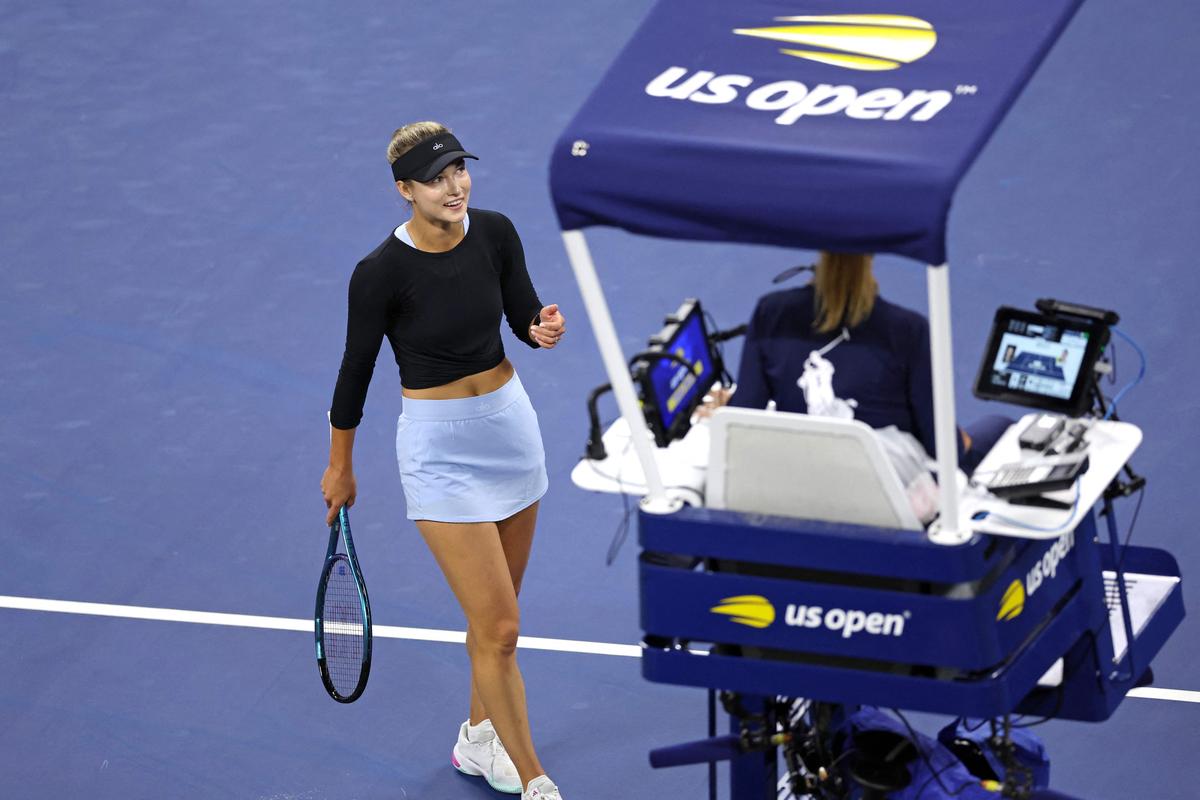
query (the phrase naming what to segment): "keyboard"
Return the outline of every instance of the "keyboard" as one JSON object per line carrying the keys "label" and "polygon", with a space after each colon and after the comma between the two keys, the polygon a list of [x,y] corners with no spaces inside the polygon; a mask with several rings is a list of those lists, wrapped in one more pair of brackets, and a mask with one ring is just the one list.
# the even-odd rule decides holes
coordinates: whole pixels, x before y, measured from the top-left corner
{"label": "keyboard", "polygon": [[1064,460],[1045,461],[1041,459],[1032,461],[1015,462],[1001,466],[985,482],[986,487],[993,495],[1006,498],[1023,497],[1042,494],[1071,487],[1077,478],[1087,470],[1088,460],[1086,456]]}

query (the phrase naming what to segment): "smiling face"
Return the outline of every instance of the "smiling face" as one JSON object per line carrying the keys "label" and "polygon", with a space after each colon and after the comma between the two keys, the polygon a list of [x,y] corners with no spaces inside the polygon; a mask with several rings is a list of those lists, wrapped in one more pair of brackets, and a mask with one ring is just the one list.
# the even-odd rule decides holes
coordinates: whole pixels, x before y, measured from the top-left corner
{"label": "smiling face", "polygon": [[466,214],[471,186],[471,179],[463,159],[449,165],[431,180],[422,182],[411,180],[397,181],[397,187],[404,198],[412,204],[414,216],[420,216],[426,221],[435,225],[444,225],[450,223],[461,223]]}

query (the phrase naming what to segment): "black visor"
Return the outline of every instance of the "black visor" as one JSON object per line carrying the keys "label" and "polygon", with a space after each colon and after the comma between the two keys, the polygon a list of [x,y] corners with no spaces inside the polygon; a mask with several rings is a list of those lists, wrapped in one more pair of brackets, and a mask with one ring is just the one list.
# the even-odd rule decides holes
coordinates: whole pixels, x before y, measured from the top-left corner
{"label": "black visor", "polygon": [[454,135],[446,132],[422,141],[401,156],[391,165],[395,181],[414,180],[422,182],[430,180],[437,175],[448,165],[458,160],[466,158],[477,159],[477,157],[465,151]]}

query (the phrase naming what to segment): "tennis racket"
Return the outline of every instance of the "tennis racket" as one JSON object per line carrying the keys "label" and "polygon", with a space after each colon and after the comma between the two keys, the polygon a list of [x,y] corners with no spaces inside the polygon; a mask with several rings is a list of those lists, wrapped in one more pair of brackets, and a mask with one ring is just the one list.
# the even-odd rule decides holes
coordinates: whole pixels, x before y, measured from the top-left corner
{"label": "tennis racket", "polygon": [[[371,665],[372,639],[372,623],[368,595],[355,552],[346,509],[343,505],[330,529],[329,544],[317,591],[314,624],[317,661],[324,688],[334,700],[343,703],[351,703],[360,697],[366,687]],[[344,545],[345,553],[337,553],[339,537]]]}

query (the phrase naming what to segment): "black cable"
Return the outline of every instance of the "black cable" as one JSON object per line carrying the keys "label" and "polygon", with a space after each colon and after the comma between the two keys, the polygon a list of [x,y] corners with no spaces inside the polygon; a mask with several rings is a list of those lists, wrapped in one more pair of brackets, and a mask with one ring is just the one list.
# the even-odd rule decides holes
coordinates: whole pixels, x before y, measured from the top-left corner
{"label": "black cable", "polygon": [[[628,484],[622,479],[620,469],[614,474],[609,474],[597,468],[594,462],[589,462],[589,467],[597,475],[607,480],[615,481],[622,499],[623,515],[615,530],[606,555],[606,566],[611,566],[628,536],[632,511],[628,498],[630,493],[625,491],[626,487],[633,488],[633,484]],[[666,485],[663,489],[687,490],[696,495],[696,490],[692,487],[681,485]],[[631,441],[626,443],[625,448],[618,457],[623,457],[631,445]],[[644,485],[639,484],[642,489]]]}
{"label": "black cable", "polygon": [[722,331],[718,330],[709,335],[708,339],[714,343],[721,343],[737,337],[746,335],[749,327],[748,323],[742,323],[733,328]]}
{"label": "black cable", "polygon": [[602,439],[603,432],[609,425],[601,426],[598,409],[598,400],[604,394],[612,390],[611,382],[596,387],[590,392],[587,403],[587,409],[589,417],[589,434],[584,456],[592,461],[605,459],[607,455]]}
{"label": "black cable", "polygon": [[1146,486],[1144,483],[1138,491],[1138,500],[1130,522],[1128,528],[1126,536],[1121,547],[1121,552],[1115,569],[1118,574],[1122,571],[1125,554],[1132,538],[1145,494]]}
{"label": "black cable", "polygon": [[818,757],[823,765],[831,761],[831,753],[826,752],[824,740],[821,731],[821,724],[817,717],[824,705],[816,701],[809,704],[808,713],[811,721],[810,725],[814,732],[814,742],[816,746]]}
{"label": "black cable", "polygon": [[974,733],[983,727],[989,720],[985,718],[980,720],[978,726],[977,724],[974,728],[967,724],[967,719],[964,717],[960,717],[959,721],[967,732]]}
{"label": "black cable", "polygon": [[[1022,729],[1036,727],[1057,718],[1057,715],[1061,709],[1065,699],[1065,688],[1067,679],[1086,659],[1089,653],[1088,648],[1082,648],[1076,658],[1075,662],[1067,662],[1065,655],[1063,658],[1062,679],[1056,688],[1057,690],[1054,708],[1045,716],[1032,722],[1020,722],[1011,724],[1011,729]],[[996,735],[994,729],[993,739]],[[1025,716],[1019,719],[1024,720]]]}
{"label": "black cable", "polygon": [[706,335],[707,341],[716,351],[716,355],[720,365],[720,379],[723,386],[733,385],[734,379],[728,368],[723,349],[723,343],[729,339],[744,335],[749,327],[745,323],[725,331],[718,330],[715,319],[710,312],[705,309],[703,313],[707,324],[711,326],[711,332]]}
{"label": "black cable", "polygon": [[784,696],[775,696],[775,732],[785,734],[788,738],[782,742],[780,748],[785,774],[776,780],[774,796],[778,800],[799,800],[797,793],[799,789],[801,760],[796,752],[797,737],[793,731],[793,710],[790,699]]}
{"label": "black cable", "polygon": [[816,785],[817,774],[810,769],[810,765],[800,750],[812,746],[813,740],[819,735],[814,726],[807,721],[812,703],[801,698],[779,697],[780,706],[787,706],[787,711],[784,717],[787,731],[792,738],[784,747],[784,757],[788,773],[788,792],[794,798],[798,798],[797,791],[803,791],[803,797],[825,799],[825,791]]}
{"label": "black cable", "polygon": [[[1011,724],[1013,729],[1031,728],[1045,723],[1057,718],[1057,713],[1061,710],[1065,697],[1065,688],[1068,677],[1086,661],[1092,650],[1086,647],[1080,649],[1074,661],[1068,662],[1065,654],[1063,658],[1062,680],[1058,685],[1055,706],[1046,716],[1033,722],[1022,722],[1018,724]],[[1095,633],[1087,630],[1084,635],[1089,635],[1094,639]],[[993,728],[992,738],[996,737],[995,729]],[[994,723],[994,719],[988,720]]]}
{"label": "black cable", "polygon": [[630,357],[628,362],[632,367],[638,360],[667,360],[672,361],[690,371],[694,368],[694,365],[675,353],[660,351],[647,350],[636,353]]}
{"label": "black cable", "polygon": [[[621,472],[619,468],[616,475],[611,478],[616,481],[619,495],[622,497],[623,515],[615,531],[606,554],[606,566],[611,566],[628,535],[629,524],[631,513],[627,494],[624,490],[624,484],[621,477]],[[619,457],[623,457],[632,444],[632,438],[626,445]],[[603,475],[593,464],[592,469],[599,474]]]}
{"label": "black cable", "polygon": [[628,501],[628,496],[624,491],[620,491],[623,507],[623,516],[615,531],[606,554],[606,566],[611,566],[624,543],[627,538],[630,524],[631,510]]}
{"label": "black cable", "polygon": [[723,340],[716,338],[718,332],[715,319],[711,313],[705,308],[703,312],[704,321],[709,328],[713,333],[705,335],[708,342],[716,351],[723,366],[724,362],[723,345]]}
{"label": "black cable", "polygon": [[977,780],[966,781],[956,789],[953,793],[949,793],[940,779],[940,775],[946,772],[960,762],[950,762],[944,767],[931,775],[922,785],[912,800],[919,800],[932,782],[936,779],[940,787],[951,796],[959,796],[966,788],[978,784]]}
{"label": "black cable", "polygon": [[[604,394],[613,390],[612,383],[605,383],[594,388],[590,393],[586,404],[589,418],[589,432],[587,444],[585,450],[585,457],[592,461],[603,460],[607,455],[602,439],[603,431],[599,421],[598,404],[599,398]],[[641,360],[670,360],[686,368],[690,373],[694,367],[689,362],[673,353],[657,351],[643,351],[636,354],[629,359],[630,366]]]}
{"label": "black cable", "polygon": [[891,710],[901,721],[910,734],[910,739],[914,748],[920,756],[942,790],[950,796],[956,796],[962,792],[964,787],[961,787],[956,791],[952,793],[940,779],[940,774],[944,770],[936,770],[933,765],[931,760],[928,755],[921,746],[919,739],[915,731],[907,719],[899,709],[893,708]]}
{"label": "black cable", "polygon": [[1056,688],[1057,690],[1054,708],[1045,716],[1032,722],[1012,723],[1011,729],[1023,729],[1032,728],[1046,723],[1057,718],[1058,714],[1061,710],[1065,699],[1066,665],[1064,660],[1063,678]]}
{"label": "black cable", "polygon": [[[829,776],[830,790],[836,792],[837,790],[834,785],[834,771],[842,760],[857,752],[857,748],[849,747],[825,767]],[[836,800],[845,796],[841,794],[833,795],[828,794],[825,787],[820,784],[818,775],[812,775],[818,780],[815,790],[816,794],[809,792],[807,796],[812,797],[829,798],[829,800]]]}
{"label": "black cable", "polygon": [[853,747],[848,747],[831,762],[827,769],[831,774],[835,767],[844,759],[852,753],[857,752],[857,748]]}

